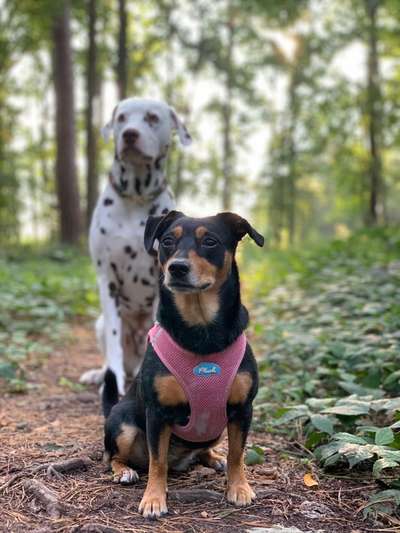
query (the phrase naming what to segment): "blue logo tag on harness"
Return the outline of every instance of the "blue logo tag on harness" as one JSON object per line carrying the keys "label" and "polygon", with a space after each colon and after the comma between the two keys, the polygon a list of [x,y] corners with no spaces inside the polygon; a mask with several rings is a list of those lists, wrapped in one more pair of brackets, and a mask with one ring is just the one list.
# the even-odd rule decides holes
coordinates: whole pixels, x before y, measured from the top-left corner
{"label": "blue logo tag on harness", "polygon": [[217,375],[221,374],[221,367],[215,363],[205,362],[204,363],[200,363],[200,364],[193,368],[193,374],[197,376],[204,376],[209,377],[207,376]]}

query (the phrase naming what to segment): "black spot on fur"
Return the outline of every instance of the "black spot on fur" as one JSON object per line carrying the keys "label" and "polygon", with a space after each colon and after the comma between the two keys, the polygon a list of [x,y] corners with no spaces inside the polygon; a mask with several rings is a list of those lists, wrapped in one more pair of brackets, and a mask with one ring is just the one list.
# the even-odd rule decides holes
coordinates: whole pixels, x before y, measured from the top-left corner
{"label": "black spot on fur", "polygon": [[147,174],[146,176],[145,187],[148,187],[150,185],[152,177],[152,174],[150,165],[147,165]]}
{"label": "black spot on fur", "polygon": [[137,257],[137,253],[136,251],[132,251],[131,255],[131,259],[135,259]]}
{"label": "black spot on fur", "polygon": [[154,204],[149,211],[149,215],[154,215],[156,212],[159,206],[159,204]]}
{"label": "black spot on fur", "polygon": [[132,267],[130,264],[127,268],[127,270],[129,273],[132,269]]}
{"label": "black spot on fur", "polygon": [[130,254],[132,253],[132,248],[128,245],[124,247],[124,249],[125,253]]}
{"label": "black spot on fur", "polygon": [[140,226],[145,226],[145,221],[141,221],[140,224]]}
{"label": "black spot on fur", "polygon": [[105,198],[104,203],[103,201],[104,205],[104,206],[108,206],[113,204],[114,200],[113,202],[113,199],[109,198]]}
{"label": "black spot on fur", "polygon": [[123,178],[121,175],[120,181],[120,185],[121,191],[125,192],[128,186],[128,180]]}
{"label": "black spot on fur", "polygon": [[141,195],[141,183],[139,179],[137,178],[135,178],[135,189],[138,195]]}
{"label": "black spot on fur", "polygon": [[138,279],[138,275],[135,275],[133,278],[133,282],[136,283],[137,283]]}
{"label": "black spot on fur", "polygon": [[153,276],[154,276],[154,267],[150,267],[149,270],[150,275]]}
{"label": "black spot on fur", "polygon": [[97,260],[97,265],[100,267],[102,263],[101,260]]}
{"label": "black spot on fur", "polygon": [[101,226],[100,231],[104,236],[106,233],[106,229],[103,227],[102,228]]}
{"label": "black spot on fur", "polygon": [[169,211],[169,209],[168,208],[164,208],[161,213],[163,214],[163,215],[168,213]]}
{"label": "black spot on fur", "polygon": [[141,283],[145,286],[149,286],[150,284],[150,283],[146,278],[142,278],[141,281]]}
{"label": "black spot on fur", "polygon": [[114,335],[118,334],[117,333],[117,332],[114,328],[112,331],[113,336]]}

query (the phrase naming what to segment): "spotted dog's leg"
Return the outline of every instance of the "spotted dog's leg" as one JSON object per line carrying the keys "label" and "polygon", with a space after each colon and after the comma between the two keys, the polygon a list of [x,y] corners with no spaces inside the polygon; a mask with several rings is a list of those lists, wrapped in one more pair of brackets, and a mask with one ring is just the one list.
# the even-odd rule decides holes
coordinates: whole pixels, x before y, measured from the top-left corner
{"label": "spotted dog's leg", "polygon": [[[90,384],[94,384],[99,385],[103,382],[106,369],[106,364],[101,368],[88,370],[81,375],[80,380],[81,383]],[[104,315],[99,315],[101,316],[97,319],[95,328],[96,330],[96,336],[100,350],[104,357],[106,352],[105,345],[105,338],[104,319]]]}
{"label": "spotted dog's leg", "polygon": [[219,472],[224,472],[226,469],[226,460],[224,456],[218,453],[214,449],[209,449],[199,454],[199,460],[202,465],[213,469]]}
{"label": "spotted dog's leg", "polygon": [[125,391],[125,376],[123,356],[122,337],[122,321],[119,315],[116,300],[110,294],[109,282],[107,278],[101,278],[99,281],[101,302],[104,316],[105,334],[105,346],[107,367],[113,370],[116,377],[119,394],[123,395]]}
{"label": "spotted dog's leg", "polygon": [[171,432],[171,427],[165,424],[152,414],[147,411],[147,434],[149,454],[150,455],[148,481],[145,492],[139,506],[139,510],[146,518],[157,518],[168,512],[166,500],[167,489],[168,451]]}
{"label": "spotted dog's leg", "polygon": [[228,423],[228,440],[229,446],[227,466],[227,497],[228,501],[238,506],[248,505],[256,496],[246,479],[244,464],[244,448],[251,419],[251,416],[242,418],[242,422],[234,421]]}

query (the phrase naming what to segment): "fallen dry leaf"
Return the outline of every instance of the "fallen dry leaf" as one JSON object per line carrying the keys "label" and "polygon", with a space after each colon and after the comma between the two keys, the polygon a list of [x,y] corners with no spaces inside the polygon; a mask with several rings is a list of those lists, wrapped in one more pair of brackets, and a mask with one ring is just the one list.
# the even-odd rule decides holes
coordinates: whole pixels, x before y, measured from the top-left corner
{"label": "fallen dry leaf", "polygon": [[311,473],[306,473],[303,478],[304,483],[307,487],[311,488],[315,488],[318,487],[318,481],[314,479]]}

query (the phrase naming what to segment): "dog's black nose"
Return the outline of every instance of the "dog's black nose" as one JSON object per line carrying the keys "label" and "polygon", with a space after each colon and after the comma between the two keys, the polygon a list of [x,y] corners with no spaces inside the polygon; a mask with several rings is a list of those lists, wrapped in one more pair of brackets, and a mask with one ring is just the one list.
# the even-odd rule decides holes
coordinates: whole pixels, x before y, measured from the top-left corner
{"label": "dog's black nose", "polygon": [[181,261],[175,261],[170,264],[168,268],[170,274],[176,278],[181,278],[188,274],[190,269],[189,264],[185,262]]}
{"label": "dog's black nose", "polygon": [[123,139],[128,143],[133,143],[137,141],[140,135],[138,130],[134,129],[128,129],[123,132]]}

